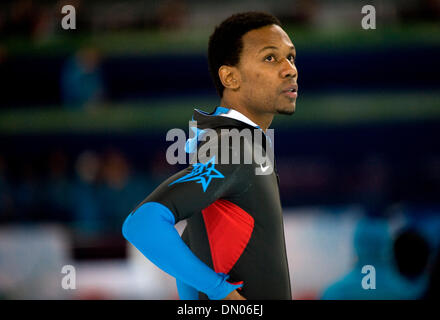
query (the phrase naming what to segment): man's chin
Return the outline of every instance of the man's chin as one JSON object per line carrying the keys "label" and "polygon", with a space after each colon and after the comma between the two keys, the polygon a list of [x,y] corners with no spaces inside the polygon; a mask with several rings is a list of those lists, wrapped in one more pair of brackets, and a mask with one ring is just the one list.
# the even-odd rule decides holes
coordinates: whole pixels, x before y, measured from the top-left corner
{"label": "man's chin", "polygon": [[277,110],[277,114],[288,115],[293,115],[295,113],[295,109],[296,109],[294,105],[293,108],[285,109],[283,109]]}

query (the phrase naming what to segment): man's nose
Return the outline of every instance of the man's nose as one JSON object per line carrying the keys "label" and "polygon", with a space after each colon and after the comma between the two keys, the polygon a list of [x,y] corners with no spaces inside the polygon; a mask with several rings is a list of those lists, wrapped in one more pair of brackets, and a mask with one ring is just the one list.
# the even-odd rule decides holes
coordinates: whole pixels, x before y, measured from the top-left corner
{"label": "man's nose", "polygon": [[287,59],[286,58],[283,62],[282,68],[281,70],[281,74],[280,74],[282,78],[286,78],[290,77],[292,78],[296,78],[298,73],[297,69],[294,63],[293,63]]}

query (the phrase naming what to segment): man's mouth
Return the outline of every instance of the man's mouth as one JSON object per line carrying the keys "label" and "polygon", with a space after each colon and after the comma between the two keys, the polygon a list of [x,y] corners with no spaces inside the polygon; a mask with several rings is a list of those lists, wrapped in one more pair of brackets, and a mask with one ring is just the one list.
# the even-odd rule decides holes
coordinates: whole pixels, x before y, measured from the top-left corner
{"label": "man's mouth", "polygon": [[288,86],[282,92],[290,98],[296,98],[298,95],[298,86],[297,84],[293,84]]}

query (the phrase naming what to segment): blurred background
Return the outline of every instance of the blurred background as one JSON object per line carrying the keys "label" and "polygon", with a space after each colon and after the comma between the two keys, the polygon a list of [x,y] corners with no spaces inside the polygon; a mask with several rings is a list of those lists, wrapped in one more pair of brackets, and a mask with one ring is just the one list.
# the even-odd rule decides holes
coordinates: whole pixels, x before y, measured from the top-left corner
{"label": "blurred background", "polygon": [[[0,299],[178,299],[174,280],[153,265],[122,238],[121,229],[125,216],[164,179],[183,168],[166,163],[166,132],[174,127],[186,130],[194,108],[210,111],[219,103],[207,66],[207,42],[214,27],[233,13],[254,10],[266,11],[278,16],[296,47],[299,91],[295,116],[275,118],[275,153],[279,170],[289,264],[294,299],[420,299],[438,296],[439,281],[440,205],[440,4],[439,0],[377,1],[249,0],[245,1],[183,0],[155,1],[46,1],[17,0],[0,2]],[[376,8],[376,30],[362,30],[362,5],[371,4]],[[68,3],[76,8],[76,30],[63,30],[61,8]],[[76,272],[76,290],[66,290],[61,287],[63,265],[74,265]],[[362,290],[362,268],[365,264],[375,266],[375,290]]]}

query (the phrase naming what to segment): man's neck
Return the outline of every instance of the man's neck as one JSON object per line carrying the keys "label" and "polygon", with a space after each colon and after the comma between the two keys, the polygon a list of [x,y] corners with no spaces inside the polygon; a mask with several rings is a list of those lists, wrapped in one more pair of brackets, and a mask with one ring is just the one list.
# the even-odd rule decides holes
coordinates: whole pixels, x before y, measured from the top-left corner
{"label": "man's neck", "polygon": [[259,113],[253,112],[247,108],[241,106],[240,104],[236,103],[231,103],[227,101],[223,98],[220,103],[221,103],[221,106],[227,108],[235,110],[239,112],[248,118],[253,122],[257,124],[265,133],[267,129],[268,129],[273,119],[273,114],[267,113]]}

